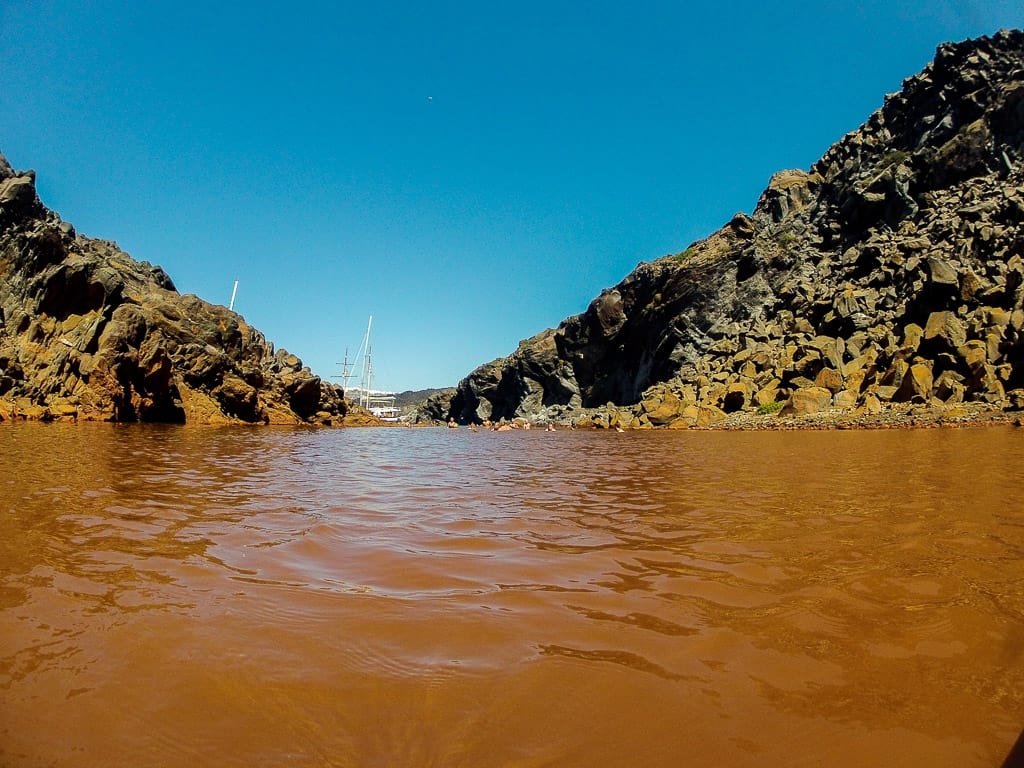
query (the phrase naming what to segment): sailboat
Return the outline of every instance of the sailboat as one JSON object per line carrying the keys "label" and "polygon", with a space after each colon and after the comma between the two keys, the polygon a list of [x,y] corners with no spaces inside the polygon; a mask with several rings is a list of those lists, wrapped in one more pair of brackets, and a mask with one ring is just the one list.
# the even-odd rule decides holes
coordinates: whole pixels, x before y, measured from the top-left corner
{"label": "sailboat", "polygon": [[[370,314],[365,336],[356,357],[363,355],[358,388],[354,388],[358,393],[357,403],[382,421],[391,422],[398,422],[400,415],[400,409],[395,405],[396,395],[391,392],[373,390],[373,374],[371,344],[371,333],[373,316]],[[348,355],[346,351],[342,377],[346,394],[350,393],[349,381],[352,376],[351,367],[348,361]]]}

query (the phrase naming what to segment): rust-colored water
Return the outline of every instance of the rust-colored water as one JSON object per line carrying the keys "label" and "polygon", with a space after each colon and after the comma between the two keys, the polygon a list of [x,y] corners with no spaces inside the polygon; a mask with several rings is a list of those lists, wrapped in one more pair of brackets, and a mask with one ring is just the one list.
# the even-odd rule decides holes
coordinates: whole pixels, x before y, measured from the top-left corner
{"label": "rust-colored water", "polygon": [[998,766],[1024,721],[1024,429],[807,433],[471,433],[464,430],[257,430],[95,425],[7,425],[0,428],[0,766],[588,766]]}

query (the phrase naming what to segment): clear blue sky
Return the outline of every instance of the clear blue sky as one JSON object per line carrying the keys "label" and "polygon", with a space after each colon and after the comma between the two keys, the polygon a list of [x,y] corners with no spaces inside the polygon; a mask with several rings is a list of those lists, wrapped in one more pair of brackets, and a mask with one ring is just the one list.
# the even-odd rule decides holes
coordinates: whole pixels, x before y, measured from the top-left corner
{"label": "clear blue sky", "polygon": [[679,251],[722,225],[736,210],[750,212],[773,171],[807,167],[930,60],[937,44],[1024,25],[1024,3],[1014,2],[593,2],[427,2],[227,3],[0,0],[0,149],[16,169],[36,168],[41,199],[85,235],[113,240],[134,257],[164,266],[181,290],[227,305],[234,279],[241,280],[235,310],[326,378],[337,374],[346,345],[354,354],[372,312],[377,386],[402,390],[452,385],[479,364],[512,352],[519,341],[585,309],[590,300],[641,262]]}

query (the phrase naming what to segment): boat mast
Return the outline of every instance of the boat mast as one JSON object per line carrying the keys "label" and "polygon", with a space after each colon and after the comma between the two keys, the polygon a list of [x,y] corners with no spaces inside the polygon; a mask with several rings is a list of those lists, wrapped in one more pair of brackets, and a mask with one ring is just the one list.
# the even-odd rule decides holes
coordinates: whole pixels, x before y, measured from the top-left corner
{"label": "boat mast", "polygon": [[342,380],[343,389],[347,392],[352,376],[352,369],[353,365],[348,358],[349,349],[346,345],[343,361],[338,365],[341,365],[341,375],[333,377]]}
{"label": "boat mast", "polygon": [[363,343],[364,354],[361,383],[360,405],[369,409],[372,385],[372,363],[370,338],[372,323],[372,313],[369,317],[368,324]]}

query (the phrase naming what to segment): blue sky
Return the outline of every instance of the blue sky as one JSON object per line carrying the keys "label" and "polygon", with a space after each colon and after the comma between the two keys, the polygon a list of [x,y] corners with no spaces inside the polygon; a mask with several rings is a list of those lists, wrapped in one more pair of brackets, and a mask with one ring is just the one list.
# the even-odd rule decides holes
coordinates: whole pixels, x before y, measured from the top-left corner
{"label": "blue sky", "polygon": [[376,385],[399,390],[453,385],[477,365],[512,352],[519,341],[582,311],[599,291],[620,281],[637,263],[679,251],[754,205],[773,171],[808,166],[932,58],[936,44],[1024,26],[1024,6],[1017,2],[635,2],[231,3],[4,0],[0,4],[0,149],[16,169],[36,168],[40,197],[84,235],[114,240],[133,257],[164,266],[181,291],[227,305],[234,280],[240,281],[235,308],[279,346],[297,354],[321,376],[337,376],[346,345],[354,355],[372,313]]}

